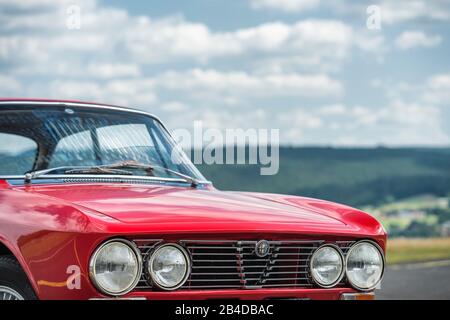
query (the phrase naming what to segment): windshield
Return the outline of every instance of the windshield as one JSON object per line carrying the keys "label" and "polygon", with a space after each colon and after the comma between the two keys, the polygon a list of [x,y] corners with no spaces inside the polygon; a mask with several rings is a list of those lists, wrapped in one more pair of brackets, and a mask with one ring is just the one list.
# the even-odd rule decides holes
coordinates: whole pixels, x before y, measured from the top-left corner
{"label": "windshield", "polygon": [[156,119],[139,113],[103,108],[90,108],[74,106],[40,106],[0,107],[0,176],[7,176],[24,175],[31,171],[60,167],[77,166],[98,166],[113,165],[118,163],[129,162],[169,169],[150,171],[137,167],[129,171],[134,175],[145,176],[149,175],[165,178],[178,178],[171,170],[200,180],[206,180],[189,160],[184,153],[177,148],[168,133]]}

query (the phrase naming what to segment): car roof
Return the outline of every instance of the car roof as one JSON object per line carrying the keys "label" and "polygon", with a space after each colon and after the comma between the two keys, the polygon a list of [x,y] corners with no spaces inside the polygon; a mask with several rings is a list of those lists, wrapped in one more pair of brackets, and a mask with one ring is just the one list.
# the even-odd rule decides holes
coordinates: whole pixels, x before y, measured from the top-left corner
{"label": "car roof", "polygon": [[68,105],[84,107],[100,108],[138,113],[149,116],[157,120],[162,124],[160,119],[154,115],[144,111],[132,108],[125,107],[117,105],[101,103],[81,101],[77,100],[52,99],[40,98],[0,98],[0,106],[10,104],[27,104],[44,105],[46,104],[66,106]]}
{"label": "car roof", "polygon": [[132,113],[139,114],[150,117],[157,121],[166,131],[171,136],[170,132],[160,118],[150,113],[137,109],[119,106],[118,105],[88,102],[73,100],[45,99],[47,98],[0,98],[0,111],[2,106],[3,105],[16,104],[41,105],[45,106],[47,104],[54,106],[58,106],[58,105],[62,107],[66,106],[94,108],[113,110]]}
{"label": "car roof", "polygon": [[75,100],[56,99],[36,98],[1,98],[0,96],[0,102],[9,102],[13,103],[18,102],[28,103],[32,103],[34,102],[39,104],[46,103],[50,103],[55,104],[53,103],[70,104],[75,104],[90,105],[94,107],[97,106],[113,107],[124,108],[124,107],[116,105],[110,104],[91,102]]}

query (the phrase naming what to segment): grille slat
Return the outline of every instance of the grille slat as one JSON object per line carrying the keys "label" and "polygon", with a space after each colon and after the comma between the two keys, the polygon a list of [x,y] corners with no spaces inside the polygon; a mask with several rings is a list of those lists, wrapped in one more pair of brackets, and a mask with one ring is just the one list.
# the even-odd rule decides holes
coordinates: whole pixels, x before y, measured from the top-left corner
{"label": "grille slat", "polygon": [[[242,255],[239,253],[215,253],[215,255],[224,256],[236,256],[238,254]],[[213,253],[201,253],[193,252],[192,255],[195,256],[209,256]]]}
{"label": "grille slat", "polygon": [[242,272],[246,275],[251,274],[249,275],[256,274],[264,274],[266,273],[270,275],[275,274],[308,274],[308,272],[306,271],[302,271],[284,272],[274,272],[268,271],[270,272],[265,271],[261,271],[259,272]]}
{"label": "grille slat", "polygon": [[[266,257],[260,258],[255,253],[255,247],[258,241],[222,240],[182,240],[178,242],[186,248],[191,257],[191,272],[189,278],[181,288],[186,290],[205,289],[248,289],[286,287],[299,288],[309,288],[314,286],[309,275],[309,260],[314,251],[326,241],[319,240],[283,240],[269,241],[269,252]],[[162,240],[146,239],[136,239],[135,242],[142,254],[145,262],[153,250]],[[148,290],[152,288],[151,279],[147,278],[145,271],[135,290]],[[346,254],[353,241],[337,241],[336,243]]]}
{"label": "grille slat", "polygon": [[[206,249],[204,250],[212,249],[214,250],[218,248],[214,246],[198,246],[200,247],[195,247],[195,249]],[[226,249],[235,250],[238,248],[236,247],[220,247],[221,249],[225,249],[226,251]]]}
{"label": "grille slat", "polygon": [[245,280],[249,281],[262,281],[264,283],[268,281],[284,281],[301,280],[308,280],[308,278],[306,277],[300,277],[294,278],[288,277],[290,278],[279,278],[263,279],[261,280],[261,278],[249,278]]}
{"label": "grille slat", "polygon": [[[195,273],[196,276],[214,275],[236,275],[236,272],[219,272],[221,273],[213,272],[198,272],[200,273]],[[236,269],[235,267],[234,269]]]}
{"label": "grille slat", "polygon": [[234,266],[220,266],[214,265],[216,266],[192,266],[192,269],[223,269],[221,268],[226,269],[236,269],[236,268],[235,264]]}
{"label": "grille slat", "polygon": [[197,285],[199,286],[195,286],[195,288],[200,289],[207,289],[216,288],[220,288],[233,289],[231,288],[238,289],[239,289],[243,286],[239,285],[221,285],[217,287],[210,285],[201,286],[203,285]]}

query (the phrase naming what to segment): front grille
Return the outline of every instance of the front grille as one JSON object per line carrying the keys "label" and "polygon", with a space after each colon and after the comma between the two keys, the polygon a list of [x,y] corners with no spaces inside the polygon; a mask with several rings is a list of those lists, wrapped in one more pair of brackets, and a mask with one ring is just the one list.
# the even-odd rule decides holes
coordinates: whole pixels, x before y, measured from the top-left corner
{"label": "front grille", "polygon": [[[182,289],[221,289],[232,288],[236,289],[279,288],[308,288],[314,286],[309,275],[309,261],[314,251],[326,241],[319,240],[297,240],[269,241],[269,253],[263,257],[258,257],[255,252],[256,241],[222,240],[183,240],[178,242],[187,249],[191,257],[191,274]],[[134,240],[140,250],[145,263],[153,248],[163,240],[141,240]],[[147,290],[152,288],[151,280],[145,271],[136,289],[140,290]],[[353,242],[347,241],[335,242],[345,254]]]}

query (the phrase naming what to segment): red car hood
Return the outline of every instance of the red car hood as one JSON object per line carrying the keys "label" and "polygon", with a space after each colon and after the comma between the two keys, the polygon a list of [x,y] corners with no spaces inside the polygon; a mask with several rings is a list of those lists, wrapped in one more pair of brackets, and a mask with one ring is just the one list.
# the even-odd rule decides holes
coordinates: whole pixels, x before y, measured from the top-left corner
{"label": "red car hood", "polygon": [[180,187],[137,185],[79,185],[34,186],[27,190],[31,192],[66,201],[78,206],[99,212],[127,224],[146,226],[152,225],[152,229],[167,230],[201,230],[205,231],[258,230],[283,230],[296,232],[304,230],[320,232],[352,232],[361,231],[361,226],[352,219],[355,212],[363,214],[351,208],[319,200],[289,196],[285,196],[249,193],[227,192],[215,190],[204,190]]}

